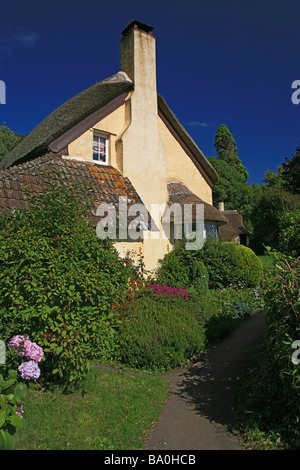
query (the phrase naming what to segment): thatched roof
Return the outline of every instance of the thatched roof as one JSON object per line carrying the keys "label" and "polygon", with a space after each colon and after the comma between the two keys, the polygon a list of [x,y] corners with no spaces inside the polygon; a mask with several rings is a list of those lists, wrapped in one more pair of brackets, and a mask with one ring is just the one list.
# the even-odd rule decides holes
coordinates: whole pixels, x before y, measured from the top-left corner
{"label": "thatched roof", "polygon": [[99,82],[80,93],[63,104],[49,115],[8,154],[5,157],[0,164],[0,170],[11,166],[45,154],[50,148],[50,144],[77,124],[89,116],[100,108],[102,108],[118,96],[133,89],[133,84],[125,73],[118,73],[107,79]]}
{"label": "thatched roof", "polygon": [[[192,205],[192,214],[193,220],[197,220],[196,219],[197,214],[196,209],[197,204],[201,205],[202,203],[204,206],[204,220],[211,222],[216,222],[220,225],[226,224],[227,220],[225,216],[217,209],[212,205],[205,202],[187,188],[183,183],[179,182],[171,182],[167,184],[169,195],[169,206],[175,204],[179,204],[184,211],[184,205],[188,204]],[[170,220],[174,222],[174,216],[171,212],[171,216]]]}
{"label": "thatched roof", "polygon": [[225,216],[228,221],[227,225],[220,227],[219,232],[219,239],[225,241],[231,242],[235,240],[235,238],[241,235],[250,235],[250,232],[244,227],[243,222],[243,217],[235,210],[229,210],[220,212]]}
{"label": "thatched roof", "polygon": [[[0,170],[16,165],[50,152],[58,153],[73,140],[100,120],[99,110],[104,110],[108,114],[113,108],[111,104],[118,106],[122,103],[129,92],[134,89],[133,83],[124,72],[119,72],[109,78],[99,82],[67,101],[49,115],[8,154],[4,158],[0,164]],[[215,169],[209,162],[170,109],[163,98],[158,94],[158,110],[160,115],[192,159],[200,171],[211,186],[219,179]]]}

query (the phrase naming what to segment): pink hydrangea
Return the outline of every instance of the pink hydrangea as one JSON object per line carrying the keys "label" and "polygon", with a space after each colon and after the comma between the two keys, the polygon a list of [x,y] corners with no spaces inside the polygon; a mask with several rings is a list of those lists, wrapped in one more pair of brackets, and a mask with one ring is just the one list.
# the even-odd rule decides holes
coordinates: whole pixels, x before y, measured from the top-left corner
{"label": "pink hydrangea", "polygon": [[14,335],[16,336],[12,337],[8,344],[8,349],[11,349],[12,347],[17,348],[19,347],[21,343],[28,339],[28,336],[20,335]]}
{"label": "pink hydrangea", "polygon": [[25,379],[26,380],[36,380],[39,378],[40,374],[40,370],[36,362],[32,360],[30,360],[30,361],[22,363],[18,368],[21,378]]}
{"label": "pink hydrangea", "polygon": [[9,349],[13,347],[16,349],[19,356],[28,358],[37,362],[41,361],[44,355],[43,349],[33,342],[29,340],[28,336],[16,335],[10,341],[8,345]]}
{"label": "pink hydrangea", "polygon": [[43,349],[36,344],[37,343],[32,342],[29,340],[25,340],[22,346],[22,348],[20,352],[20,356],[22,356],[37,362],[40,362],[44,356]]}

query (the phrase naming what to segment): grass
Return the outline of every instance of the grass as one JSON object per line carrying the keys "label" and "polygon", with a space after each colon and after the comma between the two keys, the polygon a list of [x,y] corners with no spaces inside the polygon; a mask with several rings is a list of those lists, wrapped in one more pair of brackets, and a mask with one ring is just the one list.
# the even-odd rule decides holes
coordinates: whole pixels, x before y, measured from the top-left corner
{"label": "grass", "polygon": [[274,261],[272,257],[267,255],[260,255],[262,256],[258,256],[258,257],[261,261],[264,269],[272,268],[274,264]]}
{"label": "grass", "polygon": [[23,427],[17,433],[15,437],[15,446],[17,450],[139,450],[143,449],[145,438],[149,433],[162,411],[163,406],[169,394],[168,382],[159,377],[151,377],[143,375],[130,375],[119,371],[103,370],[97,369],[85,379],[84,392],[65,395],[58,391],[53,392],[30,390],[28,396],[24,402],[24,408]]}

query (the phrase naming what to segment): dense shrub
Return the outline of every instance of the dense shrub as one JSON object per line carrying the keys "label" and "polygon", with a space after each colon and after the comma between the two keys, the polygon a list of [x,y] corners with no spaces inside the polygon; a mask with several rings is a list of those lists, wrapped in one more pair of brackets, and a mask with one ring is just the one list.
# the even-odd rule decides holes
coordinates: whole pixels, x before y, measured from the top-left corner
{"label": "dense shrub", "polygon": [[234,245],[239,257],[242,268],[239,271],[239,278],[245,285],[250,287],[254,287],[260,284],[260,282],[263,272],[263,267],[261,261],[250,248],[243,245]]}
{"label": "dense shrub", "polygon": [[157,271],[157,279],[158,283],[162,284],[164,283],[172,287],[177,286],[184,288],[193,288],[200,294],[204,294],[207,292],[209,279],[208,272],[204,264],[194,256],[193,252],[189,250],[185,250],[183,242],[170,252],[166,254],[164,258],[159,263],[159,267]]}
{"label": "dense shrub", "polygon": [[15,334],[26,334],[43,347],[46,358],[42,365],[45,377],[60,377],[65,383],[79,379],[85,375],[91,360],[114,346],[114,327],[115,317],[110,309],[116,298],[120,299],[124,297],[128,282],[126,267],[109,240],[102,241],[97,238],[95,229],[86,219],[86,207],[76,199],[76,193],[69,188],[53,186],[31,201],[30,210],[24,213],[19,211],[1,218],[0,233],[0,307],[3,311],[2,323],[12,328]]}
{"label": "dense shrub", "polygon": [[159,261],[159,267],[157,273],[157,281],[159,285],[164,283],[171,287],[177,286],[181,288],[185,288],[190,286],[189,272],[178,249],[175,249],[165,255],[163,259]]}
{"label": "dense shrub", "polygon": [[232,243],[216,241],[210,238],[208,238],[200,250],[186,250],[183,243],[181,243],[161,260],[157,275],[158,283],[164,282],[170,286],[177,285],[181,287],[193,287],[201,294],[205,294],[209,288],[213,289],[227,287],[233,284],[235,285],[242,284],[247,287],[254,287],[259,285],[261,276],[263,271],[262,264],[260,260],[251,249],[242,245],[236,245]]}
{"label": "dense shrub", "polygon": [[198,294],[202,295],[206,295],[208,291],[209,285],[209,276],[208,271],[206,267],[203,262],[198,260],[194,260],[190,268],[190,279],[192,287],[193,287]]}
{"label": "dense shrub", "polygon": [[209,287],[212,288],[226,287],[232,284],[238,285],[240,283],[247,287],[254,287],[259,285],[262,272],[262,265],[260,260],[250,248],[240,245],[236,245],[232,243],[215,241],[208,239],[201,250],[196,255],[205,265],[209,273]]}
{"label": "dense shrub", "polygon": [[167,297],[161,297],[157,295],[152,297],[148,296],[141,299],[137,302],[128,319],[121,324],[119,332],[119,343],[118,358],[121,364],[134,368],[155,371],[164,371],[176,366],[182,365],[202,351],[204,344],[204,332],[186,306],[189,301],[171,296]]}
{"label": "dense shrub", "polygon": [[187,303],[187,307],[197,320],[198,324],[204,327],[206,343],[209,344],[218,341],[231,332],[233,328],[237,325],[238,321],[248,316],[253,312],[263,307],[264,303],[261,289],[257,289],[245,288],[241,286],[211,290],[204,296],[198,294],[193,290],[189,292],[189,300]]}
{"label": "dense shrub", "polygon": [[18,335],[12,337],[5,347],[6,350],[4,360],[0,356],[0,450],[10,450],[14,448],[14,435],[17,429],[21,427],[24,412],[23,405],[23,401],[27,393],[27,384],[31,382],[35,382],[39,379],[40,375],[39,363],[43,360],[44,354],[42,348],[27,337],[22,335]]}
{"label": "dense shrub", "polygon": [[[266,332],[266,338],[261,352],[258,358],[250,364],[243,374],[243,387],[238,390],[238,398],[240,419],[244,427],[249,426],[258,428],[261,432],[274,435],[278,441],[282,442],[289,447],[300,447],[300,432],[299,428],[300,412],[300,372],[299,349],[293,349],[294,342],[300,340],[300,323],[299,319],[300,311],[300,259],[286,257],[280,253],[275,251],[270,253],[274,260],[274,267],[265,272],[263,284],[265,304]],[[252,417],[248,413],[248,409],[252,410]]]}

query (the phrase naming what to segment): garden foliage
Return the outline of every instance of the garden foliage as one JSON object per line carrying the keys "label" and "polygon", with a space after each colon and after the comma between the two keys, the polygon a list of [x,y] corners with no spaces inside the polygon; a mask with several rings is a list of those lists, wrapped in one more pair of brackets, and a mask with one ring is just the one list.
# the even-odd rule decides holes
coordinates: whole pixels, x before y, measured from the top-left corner
{"label": "garden foliage", "polygon": [[114,348],[114,327],[115,318],[110,308],[116,298],[123,298],[127,289],[128,277],[125,265],[109,240],[102,241],[97,238],[94,227],[86,220],[86,206],[77,200],[80,195],[70,188],[54,185],[32,199],[30,209],[24,213],[20,211],[1,217],[0,234],[0,307],[3,311],[2,323],[13,330],[14,334],[27,334],[44,349],[46,359],[42,364],[44,378],[52,381],[55,377],[60,379],[66,384],[82,378],[88,369],[90,361]]}
{"label": "garden foliage", "polygon": [[262,350],[258,357],[254,359],[244,371],[243,378],[237,395],[238,399],[240,419],[244,428],[255,427],[265,435],[275,436],[277,441],[287,448],[299,448],[300,444],[300,354],[298,342],[298,351],[294,349],[294,344],[300,340],[300,296],[300,258],[287,257],[280,252],[272,251],[268,248],[269,253],[274,261],[274,267],[267,270],[264,276],[263,284],[265,305],[266,335]]}
{"label": "garden foliage", "polygon": [[204,343],[204,332],[194,317],[189,311],[187,305],[189,301],[181,297],[167,296],[156,294],[152,296],[146,295],[136,303],[135,308],[130,317],[120,325],[119,338],[118,358],[122,365],[149,371],[164,371],[184,364],[203,351]]}
{"label": "garden foliage", "polygon": [[165,283],[169,286],[177,286],[183,288],[194,288],[199,294],[203,294],[207,293],[209,280],[208,272],[204,264],[195,256],[193,251],[185,250],[184,242],[182,242],[168,253],[165,256],[159,263],[159,267],[157,271],[157,282],[161,284]]}
{"label": "garden foliage", "polygon": [[181,243],[161,260],[157,275],[159,282],[166,282],[169,286],[176,281],[181,288],[185,282],[185,287],[193,287],[200,293],[205,294],[209,288],[213,289],[227,287],[233,284],[235,285],[242,284],[246,287],[255,287],[259,285],[263,270],[261,262],[254,252],[249,248],[244,246],[231,243],[216,241],[209,237],[200,250],[185,250],[184,243]]}

